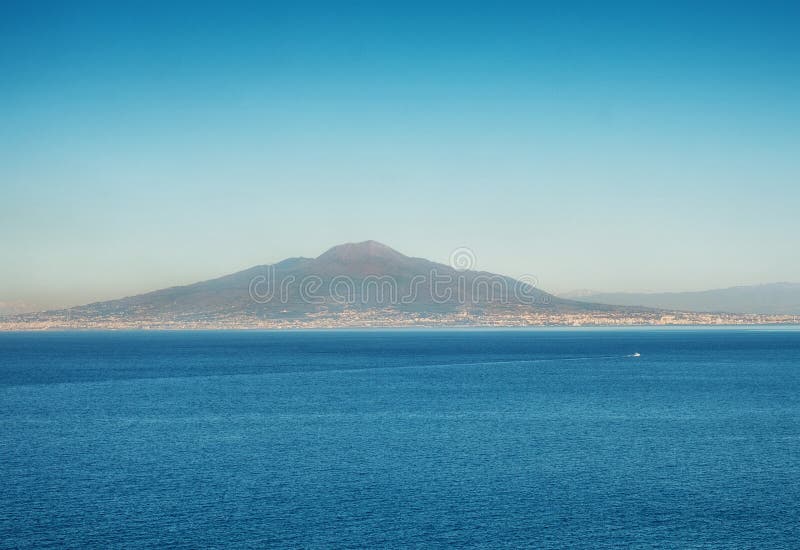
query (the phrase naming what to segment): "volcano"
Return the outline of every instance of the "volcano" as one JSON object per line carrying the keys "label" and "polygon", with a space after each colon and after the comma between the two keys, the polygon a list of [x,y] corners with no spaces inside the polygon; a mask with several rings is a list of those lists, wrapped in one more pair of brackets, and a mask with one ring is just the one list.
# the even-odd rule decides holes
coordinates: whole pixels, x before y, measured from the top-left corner
{"label": "volcano", "polygon": [[25,317],[40,321],[47,316],[58,318],[67,317],[72,323],[82,320],[93,325],[146,321],[196,322],[235,321],[238,327],[253,322],[340,315],[348,313],[380,312],[385,317],[413,314],[417,316],[462,314],[474,317],[521,312],[580,313],[619,311],[629,308],[588,303],[556,297],[536,287],[534,282],[471,269],[472,260],[469,249],[459,249],[463,256],[455,254],[449,265],[409,256],[381,243],[372,240],[335,246],[315,258],[293,257],[270,265],[261,265],[214,279],[59,311],[34,314]]}

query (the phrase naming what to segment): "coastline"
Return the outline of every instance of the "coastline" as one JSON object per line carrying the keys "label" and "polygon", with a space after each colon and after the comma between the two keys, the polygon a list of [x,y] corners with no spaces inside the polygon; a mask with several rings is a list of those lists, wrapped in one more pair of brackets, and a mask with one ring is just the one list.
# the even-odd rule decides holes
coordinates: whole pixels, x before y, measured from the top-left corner
{"label": "coastline", "polygon": [[35,314],[14,319],[0,319],[0,332],[81,331],[151,330],[160,331],[222,331],[376,329],[513,329],[536,328],[592,328],[719,327],[777,327],[800,326],[800,316],[786,315],[730,314],[678,312],[629,315],[556,314],[471,316],[445,315],[378,315],[365,313],[360,315],[343,315],[308,316],[285,319],[219,318],[194,319],[174,318],[111,319],[105,318],[83,319],[59,319],[49,315]]}

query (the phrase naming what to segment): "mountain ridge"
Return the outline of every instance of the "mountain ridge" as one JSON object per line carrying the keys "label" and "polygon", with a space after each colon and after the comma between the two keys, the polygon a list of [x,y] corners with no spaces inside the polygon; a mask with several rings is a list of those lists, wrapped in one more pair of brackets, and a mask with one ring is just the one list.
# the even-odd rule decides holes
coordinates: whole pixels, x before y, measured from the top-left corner
{"label": "mountain ridge", "polygon": [[753,314],[800,315],[800,283],[777,282],[752,285],[740,285],[729,287],[696,291],[642,293],[644,292],[620,292],[614,293],[592,292],[576,296],[574,300],[625,306],[636,304],[641,307],[698,312],[712,312]]}

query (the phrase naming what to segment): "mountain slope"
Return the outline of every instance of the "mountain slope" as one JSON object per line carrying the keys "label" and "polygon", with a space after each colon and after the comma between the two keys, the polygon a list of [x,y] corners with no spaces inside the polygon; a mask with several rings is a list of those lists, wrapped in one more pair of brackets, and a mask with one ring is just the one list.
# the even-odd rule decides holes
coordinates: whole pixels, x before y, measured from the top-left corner
{"label": "mountain slope", "polygon": [[429,314],[464,312],[479,315],[520,308],[564,312],[614,311],[621,308],[561,299],[509,277],[470,270],[460,271],[450,266],[419,258],[409,257],[374,240],[335,246],[316,258],[290,258],[272,265],[259,266],[211,280],[159,290],[145,294],[72,308],[67,312],[71,319],[97,320],[157,319],[201,320],[235,318],[265,319],[301,317],[325,312],[380,310]]}
{"label": "mountain slope", "polygon": [[720,312],[750,314],[800,315],[800,283],[774,283],[761,285],[732,287],[728,288],[691,292],[655,293],[593,293],[576,298],[582,301],[627,306],[638,306],[663,309],[698,312]]}

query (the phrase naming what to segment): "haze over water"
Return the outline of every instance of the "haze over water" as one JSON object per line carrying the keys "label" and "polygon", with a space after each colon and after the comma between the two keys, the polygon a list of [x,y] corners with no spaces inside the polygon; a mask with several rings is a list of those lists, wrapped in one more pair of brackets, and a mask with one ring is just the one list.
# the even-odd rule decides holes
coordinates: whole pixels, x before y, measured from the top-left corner
{"label": "haze over water", "polygon": [[800,456],[797,451],[800,434],[800,330],[788,329],[357,331],[165,333],[0,333],[0,546],[210,546],[214,545],[307,547],[448,545],[473,546],[601,547],[615,545],[682,547],[792,547],[800,538]]}

